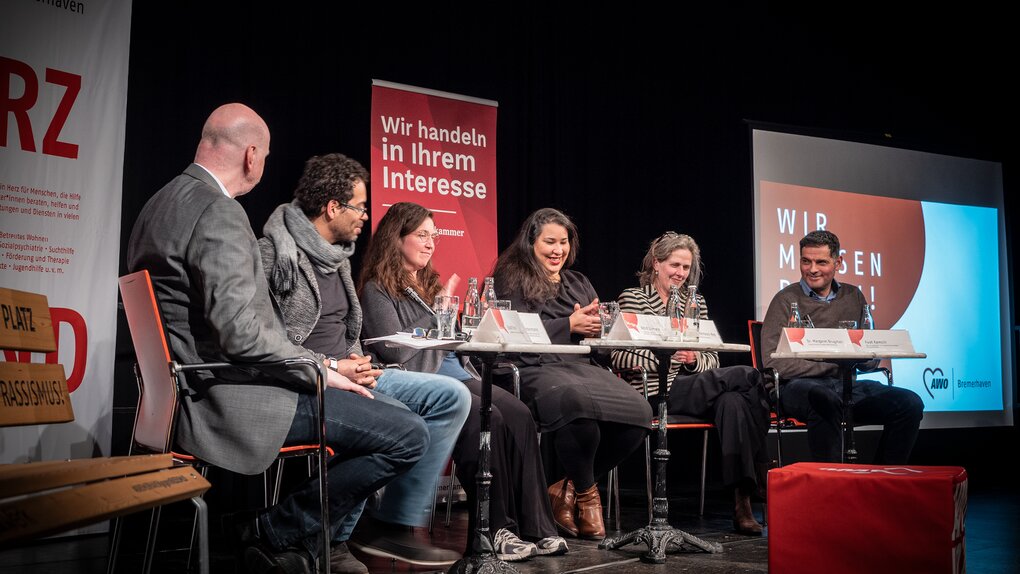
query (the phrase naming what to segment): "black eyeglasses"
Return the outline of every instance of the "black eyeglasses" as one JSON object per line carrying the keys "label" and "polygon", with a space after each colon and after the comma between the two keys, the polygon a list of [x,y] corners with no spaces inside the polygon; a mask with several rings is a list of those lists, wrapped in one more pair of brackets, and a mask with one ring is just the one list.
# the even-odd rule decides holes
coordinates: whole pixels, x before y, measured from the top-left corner
{"label": "black eyeglasses", "polygon": [[368,209],[363,207],[359,207],[343,202],[338,202],[340,206],[350,209],[358,213],[359,217],[368,214]]}

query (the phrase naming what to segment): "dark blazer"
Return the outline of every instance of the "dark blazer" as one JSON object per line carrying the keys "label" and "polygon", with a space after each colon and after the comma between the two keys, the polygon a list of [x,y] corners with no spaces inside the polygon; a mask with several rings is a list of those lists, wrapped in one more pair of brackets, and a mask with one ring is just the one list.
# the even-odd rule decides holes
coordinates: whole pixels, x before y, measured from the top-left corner
{"label": "dark blazer", "polygon": [[153,196],[141,211],[128,244],[127,263],[131,272],[148,269],[162,311],[173,352],[184,363],[225,361],[249,363],[252,368],[189,375],[178,416],[176,443],[208,462],[245,474],[258,474],[270,465],[288,434],[296,409],[298,392],[314,392],[313,383],[295,373],[268,369],[258,364],[301,356],[315,358],[310,352],[289,342],[281,317],[272,303],[256,240],[245,212],[238,202],[226,196],[204,168],[193,164]]}

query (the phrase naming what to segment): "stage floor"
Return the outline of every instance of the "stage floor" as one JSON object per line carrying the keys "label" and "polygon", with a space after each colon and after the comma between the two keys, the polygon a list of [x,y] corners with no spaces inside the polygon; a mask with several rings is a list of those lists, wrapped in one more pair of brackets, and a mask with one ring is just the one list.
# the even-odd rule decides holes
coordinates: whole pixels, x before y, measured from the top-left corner
{"label": "stage floor", "polygon": [[[724,552],[716,554],[685,551],[669,555],[664,565],[645,564],[639,560],[643,546],[631,546],[615,551],[598,550],[596,542],[569,540],[570,552],[564,556],[532,559],[514,564],[521,574],[564,574],[578,572],[604,572],[618,574],[694,571],[709,574],[740,572],[767,572],[768,531],[764,537],[745,537],[732,532],[729,499],[721,489],[709,490],[704,517],[698,517],[696,492],[683,492],[671,497],[671,524],[695,535],[723,545]],[[1020,493],[1002,488],[983,491],[972,483],[966,523],[966,563],[969,574],[1020,574],[1020,527],[1016,524],[1020,511]],[[0,574],[29,574],[44,573],[77,574],[106,572],[107,536],[99,535],[36,543],[20,549],[0,552]],[[434,544],[457,550],[464,549],[468,508],[463,504],[454,505],[451,524],[448,528],[437,520],[433,535]],[[212,573],[242,572],[214,516],[211,526]],[[629,531],[647,522],[643,492],[624,492],[622,528]],[[186,552],[170,550],[161,553],[154,567],[155,572],[183,572]],[[372,573],[407,572],[437,572],[377,558],[366,561]],[[118,572],[140,572],[139,543],[126,544]],[[162,529],[160,548],[179,546],[172,530]],[[190,527],[190,515],[182,512],[177,518],[168,516],[167,529],[174,529],[175,522]],[[417,536],[428,537],[427,529],[418,529]],[[145,526],[139,523],[133,530],[143,530]],[[756,512],[760,514],[762,505],[756,504]]]}

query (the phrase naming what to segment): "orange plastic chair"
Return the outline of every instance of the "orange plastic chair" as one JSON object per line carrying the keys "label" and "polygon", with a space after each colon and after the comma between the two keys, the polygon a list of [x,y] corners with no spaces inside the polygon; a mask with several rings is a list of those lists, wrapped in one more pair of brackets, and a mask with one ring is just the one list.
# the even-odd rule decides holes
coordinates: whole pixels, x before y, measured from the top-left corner
{"label": "orange plastic chair", "polygon": [[[129,453],[171,453],[175,460],[195,466],[205,475],[210,465],[215,465],[215,461],[203,461],[187,453],[173,451],[175,427],[181,389],[180,374],[193,371],[207,371],[238,368],[234,363],[181,364],[175,361],[170,350],[164,325],[148,271],[142,270],[119,278],[120,292],[136,356],[135,373],[139,388],[139,399]],[[325,443],[323,420],[323,393],[325,377],[324,366],[311,359],[297,358],[271,364],[305,370],[315,381],[318,394],[320,439],[319,444],[282,447],[277,458],[275,485],[270,496],[268,469],[264,475],[267,507],[278,499],[283,460],[298,456],[308,457],[310,466],[313,458],[317,458],[319,475],[322,521],[322,557],[320,564],[328,564],[329,543],[330,539],[327,503],[326,460],[334,453]],[[160,516],[156,507],[151,518],[144,560],[144,572],[150,572]],[[108,572],[113,572],[117,558],[121,526],[119,520],[114,525]]]}

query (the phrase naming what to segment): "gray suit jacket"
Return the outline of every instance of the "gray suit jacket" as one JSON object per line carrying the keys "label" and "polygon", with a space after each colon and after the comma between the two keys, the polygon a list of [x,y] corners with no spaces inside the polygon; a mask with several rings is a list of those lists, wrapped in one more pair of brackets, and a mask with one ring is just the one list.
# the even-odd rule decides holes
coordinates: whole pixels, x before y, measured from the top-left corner
{"label": "gray suit jacket", "polygon": [[260,363],[302,356],[315,358],[310,352],[289,342],[281,317],[272,302],[254,234],[241,204],[223,194],[211,176],[194,163],[152,197],[139,214],[129,242],[127,260],[130,271],[149,270],[176,359],[184,363],[227,361],[250,364],[250,368],[189,375],[177,422],[177,444],[203,459],[227,469],[246,474],[258,474],[270,465],[289,432],[296,409],[298,392],[315,392],[312,383],[297,373],[268,369]]}

